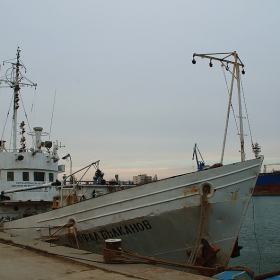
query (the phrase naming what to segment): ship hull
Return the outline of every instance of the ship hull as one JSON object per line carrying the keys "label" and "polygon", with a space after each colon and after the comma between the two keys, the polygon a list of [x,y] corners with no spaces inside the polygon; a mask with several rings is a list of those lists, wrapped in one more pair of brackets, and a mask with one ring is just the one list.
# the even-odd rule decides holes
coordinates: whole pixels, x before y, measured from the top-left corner
{"label": "ship hull", "polygon": [[[198,256],[197,260],[203,258],[199,253],[201,245],[196,249],[196,240],[205,239],[214,247],[219,250],[213,262],[204,265],[212,266],[216,264],[227,266],[232,252],[257,179],[263,158],[260,158],[207,170],[180,175],[133,188],[105,195],[31,217],[4,223],[3,231],[38,239],[43,239],[49,236],[53,239],[52,243],[74,247],[101,254],[105,244],[105,240],[114,238],[121,239],[123,249],[142,255],[168,261],[186,264],[189,260],[190,252],[194,252]],[[70,227],[63,226],[70,223],[75,223]],[[207,186],[207,194],[202,190]]]}
{"label": "ship hull", "polygon": [[256,184],[253,194],[255,196],[279,196],[280,194],[280,172],[273,172],[271,173],[260,173],[258,178]]}

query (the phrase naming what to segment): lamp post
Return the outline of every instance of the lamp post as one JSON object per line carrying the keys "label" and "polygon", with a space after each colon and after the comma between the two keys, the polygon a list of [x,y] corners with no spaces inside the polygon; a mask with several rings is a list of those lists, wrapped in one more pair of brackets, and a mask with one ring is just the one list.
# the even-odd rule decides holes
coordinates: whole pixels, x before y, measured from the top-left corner
{"label": "lamp post", "polygon": [[63,160],[67,160],[69,157],[70,161],[70,175],[72,180],[72,162],[71,155],[69,154],[65,155],[67,156],[62,157]]}

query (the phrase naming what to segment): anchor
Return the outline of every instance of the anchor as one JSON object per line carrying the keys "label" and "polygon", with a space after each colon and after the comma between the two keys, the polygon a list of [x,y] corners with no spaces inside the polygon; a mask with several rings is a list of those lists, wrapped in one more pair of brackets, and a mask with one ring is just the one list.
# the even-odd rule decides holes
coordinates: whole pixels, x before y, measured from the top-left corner
{"label": "anchor", "polygon": [[199,250],[199,254],[196,260],[197,260],[198,263],[203,266],[210,266],[214,264],[217,258],[217,253],[221,250],[217,248],[210,244],[209,243],[206,239],[202,238],[201,241],[202,246],[201,246]]}

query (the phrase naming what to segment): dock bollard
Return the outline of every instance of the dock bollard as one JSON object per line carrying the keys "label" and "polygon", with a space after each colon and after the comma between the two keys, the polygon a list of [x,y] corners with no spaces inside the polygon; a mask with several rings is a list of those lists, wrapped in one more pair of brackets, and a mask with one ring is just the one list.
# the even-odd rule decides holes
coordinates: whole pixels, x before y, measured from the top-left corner
{"label": "dock bollard", "polygon": [[121,250],[121,239],[106,239],[105,241],[106,247],[107,249],[116,250]]}
{"label": "dock bollard", "polygon": [[103,250],[103,258],[105,263],[122,263],[126,262],[127,258],[126,257],[122,255],[121,243],[121,239],[106,239],[105,241],[105,245],[106,245]]}

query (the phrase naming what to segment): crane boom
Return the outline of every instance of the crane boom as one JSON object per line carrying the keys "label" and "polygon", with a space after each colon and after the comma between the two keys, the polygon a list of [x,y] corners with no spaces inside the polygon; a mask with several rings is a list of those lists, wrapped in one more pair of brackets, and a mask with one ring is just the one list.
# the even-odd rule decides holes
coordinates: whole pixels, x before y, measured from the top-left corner
{"label": "crane boom", "polygon": [[[200,171],[204,169],[205,163],[201,154],[198,148],[196,142],[195,145],[193,149],[193,155],[192,160],[194,160],[194,157],[196,159],[197,167],[198,170]],[[198,152],[201,158],[201,161],[198,160]]]}

